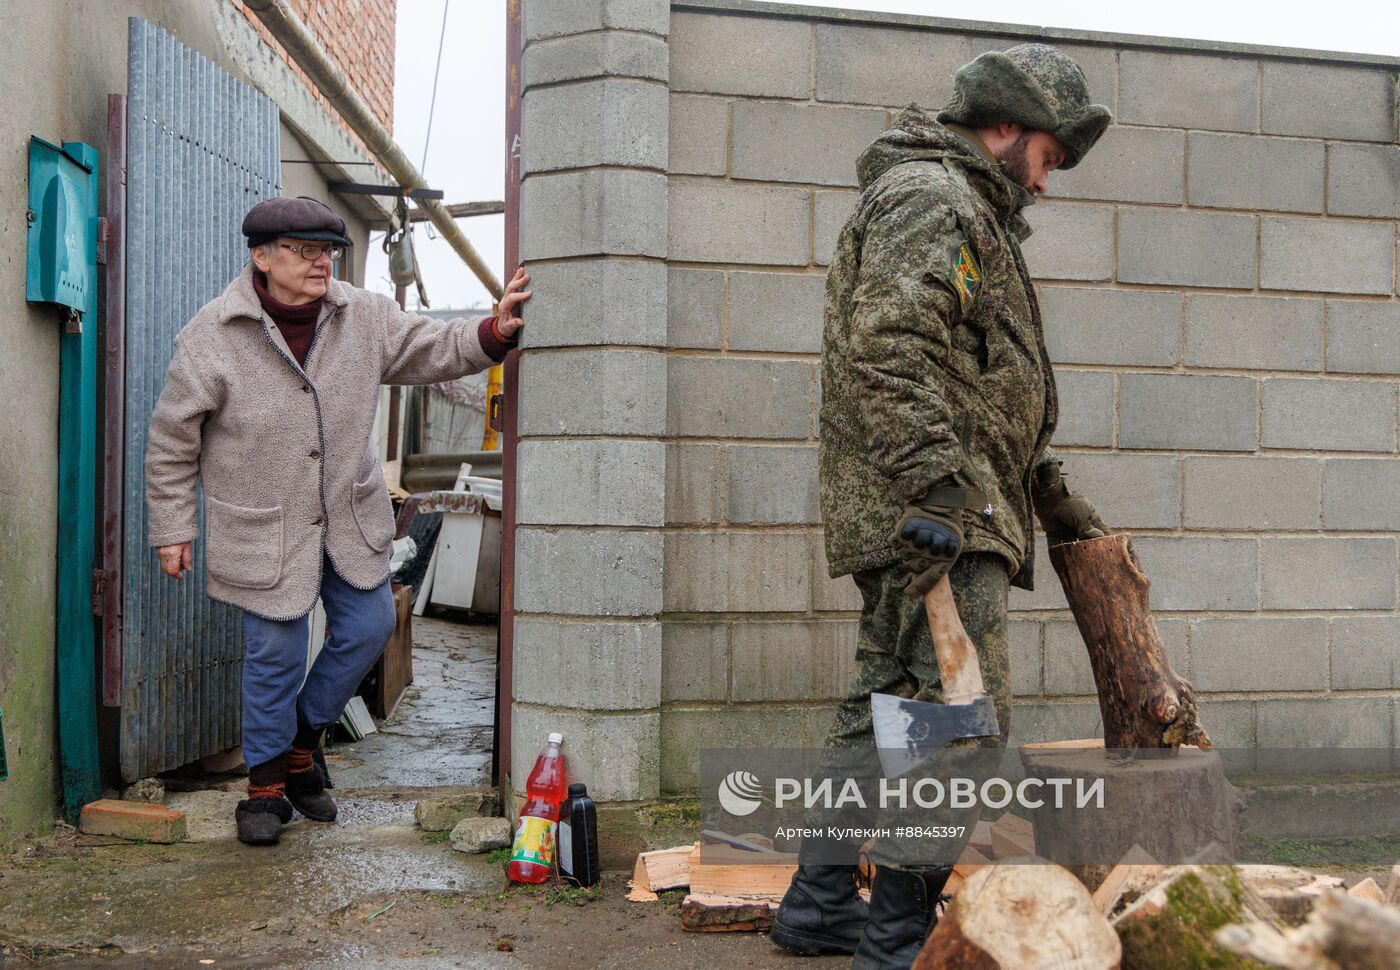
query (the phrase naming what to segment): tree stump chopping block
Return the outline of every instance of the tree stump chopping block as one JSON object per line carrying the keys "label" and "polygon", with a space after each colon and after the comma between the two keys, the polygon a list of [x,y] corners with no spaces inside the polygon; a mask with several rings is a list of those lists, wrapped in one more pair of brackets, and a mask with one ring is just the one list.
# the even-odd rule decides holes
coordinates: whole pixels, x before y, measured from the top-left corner
{"label": "tree stump chopping block", "polygon": [[1056,545],[1049,554],[1090,657],[1104,726],[1107,749],[1176,748],[1184,744],[1208,749],[1212,742],[1198,718],[1194,689],[1170,667],[1149,606],[1149,582],[1127,535],[1120,533],[1100,538]]}

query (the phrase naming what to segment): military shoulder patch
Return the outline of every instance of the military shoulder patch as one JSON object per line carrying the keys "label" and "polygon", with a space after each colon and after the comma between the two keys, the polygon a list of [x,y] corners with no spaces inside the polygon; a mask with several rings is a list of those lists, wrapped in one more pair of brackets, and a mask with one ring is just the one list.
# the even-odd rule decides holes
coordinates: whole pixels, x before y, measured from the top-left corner
{"label": "military shoulder patch", "polygon": [[968,243],[964,241],[950,250],[951,279],[958,295],[962,312],[966,313],[976,299],[982,280],[982,275]]}

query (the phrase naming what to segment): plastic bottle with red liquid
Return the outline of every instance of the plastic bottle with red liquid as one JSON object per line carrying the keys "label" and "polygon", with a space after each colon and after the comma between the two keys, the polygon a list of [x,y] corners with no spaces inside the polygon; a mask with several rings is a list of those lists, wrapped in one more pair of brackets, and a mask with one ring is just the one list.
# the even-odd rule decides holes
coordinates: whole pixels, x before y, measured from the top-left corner
{"label": "plastic bottle with red liquid", "polygon": [[507,871],[508,878],[513,882],[535,884],[542,883],[550,878],[556,853],[556,831],[560,805],[567,793],[565,760],[559,749],[564,737],[559,733],[550,733],[546,747],[537,760],[526,782],[527,800],[520,813],[518,826]]}

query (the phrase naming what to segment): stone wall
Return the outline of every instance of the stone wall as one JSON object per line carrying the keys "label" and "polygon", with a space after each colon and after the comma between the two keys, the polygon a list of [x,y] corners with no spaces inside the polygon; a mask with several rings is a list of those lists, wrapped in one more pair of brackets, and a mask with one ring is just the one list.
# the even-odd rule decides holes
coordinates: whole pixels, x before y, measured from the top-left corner
{"label": "stone wall", "polygon": [[[1400,190],[1394,59],[1270,50],[716,0],[525,0],[522,250],[535,280],[521,378],[514,770],[518,785],[549,728],[565,730],[581,777],[608,799],[644,799],[693,788],[696,749],[717,745],[818,744],[850,674],[859,601],[851,579],[827,579],[817,498],[818,371],[824,274],[837,235],[857,196],[854,159],[907,102],[941,106],[956,68],[980,52],[1044,38],[1075,57],[1117,122],[1079,168],[1052,177],[1050,196],[1027,212],[1036,233],[1025,249],[1039,286],[1064,414],[1056,440],[1070,475],[1113,525],[1134,532],[1172,661],[1204,693],[1204,717],[1218,744],[1395,746],[1400,689],[1397,415],[1400,333],[1395,266]],[[1013,595],[1013,741],[1093,735],[1100,725],[1085,654],[1040,543],[1037,592]]]}

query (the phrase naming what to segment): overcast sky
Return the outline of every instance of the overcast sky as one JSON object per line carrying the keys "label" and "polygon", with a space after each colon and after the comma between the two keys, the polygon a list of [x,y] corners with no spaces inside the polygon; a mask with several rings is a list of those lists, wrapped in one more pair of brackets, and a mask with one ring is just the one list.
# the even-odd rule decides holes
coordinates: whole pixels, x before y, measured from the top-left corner
{"label": "overcast sky", "polygon": [[[800,6],[828,6],[1136,34],[1400,56],[1400,34],[1394,3],[1335,0],[1326,3],[1276,2],[1264,4],[1234,0],[1182,0],[1139,4],[1122,0],[1001,0],[981,5],[912,0],[847,0],[843,4],[788,0]],[[503,199],[504,147],[504,0],[447,0],[445,45],[425,172],[430,186],[444,190],[448,203]],[[445,0],[398,0],[394,137],[416,165],[422,161]],[[445,240],[429,240],[422,223],[414,236],[430,302],[434,308],[465,307],[488,302],[489,296]],[[497,275],[503,281],[503,216],[488,216],[459,220],[460,226]],[[391,294],[385,258],[376,242],[369,253],[367,287]],[[410,288],[410,308],[416,300]]]}

